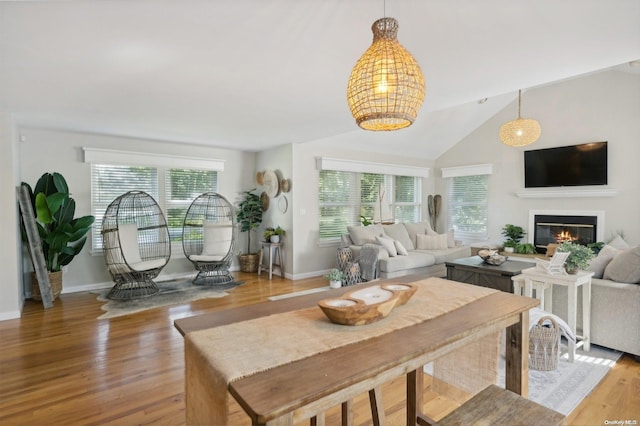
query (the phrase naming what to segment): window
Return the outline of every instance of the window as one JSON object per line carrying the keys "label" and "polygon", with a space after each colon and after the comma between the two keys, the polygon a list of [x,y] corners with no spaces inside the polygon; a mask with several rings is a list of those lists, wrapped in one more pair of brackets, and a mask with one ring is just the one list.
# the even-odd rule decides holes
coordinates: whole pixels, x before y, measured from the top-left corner
{"label": "window", "polygon": [[343,234],[347,232],[347,226],[360,224],[360,215],[369,218],[373,217],[380,184],[384,187],[395,220],[400,221],[415,222],[421,220],[421,178],[410,176],[396,176],[371,173],[357,173],[345,171],[321,170],[319,174],[319,195],[320,217],[319,227],[320,241],[329,241],[337,239]]}
{"label": "window", "polygon": [[97,164],[91,163],[92,213],[96,219],[93,229],[92,248],[96,252],[102,250],[101,223],[105,212],[109,204],[117,197],[131,190],[140,190],[148,193],[157,201],[164,213],[167,221],[172,242],[181,242],[183,220],[190,204],[200,194],[211,191],[217,192],[218,184],[217,171],[211,170],[185,169],[172,168]]}
{"label": "window", "polygon": [[456,237],[466,242],[487,239],[488,205],[488,174],[481,175],[472,175],[451,177],[449,183],[448,206],[448,212],[447,217],[448,227],[454,229]]}

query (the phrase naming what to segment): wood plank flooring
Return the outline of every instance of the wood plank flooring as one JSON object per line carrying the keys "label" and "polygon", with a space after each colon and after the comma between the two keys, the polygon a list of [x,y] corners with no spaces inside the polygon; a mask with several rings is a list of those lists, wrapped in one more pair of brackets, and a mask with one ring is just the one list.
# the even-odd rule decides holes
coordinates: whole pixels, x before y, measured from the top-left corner
{"label": "wood plank flooring", "polygon": [[[245,281],[244,285],[229,291],[229,296],[218,299],[205,299],[182,305],[155,309],[128,316],[105,320],[96,320],[101,313],[95,294],[83,293],[64,294],[55,302],[54,308],[44,311],[40,302],[27,301],[20,319],[0,322],[0,425],[143,424],[184,425],[184,377],[183,338],[173,326],[174,319],[265,301],[270,296],[324,286],[328,283],[321,277],[295,281],[275,277],[271,280],[251,274],[237,273],[239,280]],[[606,420],[634,420],[640,423],[640,364],[626,354],[592,393],[568,418],[568,425],[604,425]],[[388,425],[404,424],[405,379],[397,379],[385,385],[382,390]],[[425,412],[435,418],[440,418],[455,407],[455,403],[430,392],[430,377],[425,375]],[[355,425],[371,425],[368,396],[364,394],[354,402]],[[248,419],[237,406],[232,418],[232,424],[249,424]],[[337,408],[327,413],[326,424],[339,424],[340,412]]]}

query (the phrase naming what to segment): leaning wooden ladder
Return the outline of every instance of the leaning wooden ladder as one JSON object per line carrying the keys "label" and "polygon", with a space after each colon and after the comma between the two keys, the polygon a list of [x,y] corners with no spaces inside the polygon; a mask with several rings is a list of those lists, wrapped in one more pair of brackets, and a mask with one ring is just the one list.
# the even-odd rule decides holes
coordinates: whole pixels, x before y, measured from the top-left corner
{"label": "leaning wooden ladder", "polygon": [[28,241],[29,250],[33,263],[36,276],[38,280],[42,301],[44,308],[49,308],[53,307],[53,296],[45,261],[41,240],[39,235],[28,188],[24,183],[18,189],[18,200],[21,214]]}

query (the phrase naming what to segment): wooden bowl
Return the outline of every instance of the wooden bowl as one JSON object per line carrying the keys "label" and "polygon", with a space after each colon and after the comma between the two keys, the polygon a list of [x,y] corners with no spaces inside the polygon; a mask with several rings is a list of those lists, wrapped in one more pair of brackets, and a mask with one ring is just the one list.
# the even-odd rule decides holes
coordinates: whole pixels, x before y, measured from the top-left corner
{"label": "wooden bowl", "polygon": [[369,324],[384,318],[397,306],[405,304],[417,290],[417,286],[410,284],[396,284],[392,283],[362,288],[346,293],[340,298],[324,299],[318,302],[320,308],[330,321],[337,324],[354,326]]}

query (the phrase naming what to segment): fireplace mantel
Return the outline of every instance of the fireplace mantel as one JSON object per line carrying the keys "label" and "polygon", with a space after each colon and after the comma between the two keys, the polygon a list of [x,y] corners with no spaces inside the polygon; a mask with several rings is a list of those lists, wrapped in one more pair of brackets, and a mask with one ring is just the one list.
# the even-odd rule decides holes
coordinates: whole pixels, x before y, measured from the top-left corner
{"label": "fireplace mantel", "polygon": [[564,188],[543,188],[539,189],[535,188],[529,189],[524,189],[514,193],[520,198],[570,198],[593,197],[612,197],[618,194],[618,189],[608,187],[604,188],[599,187],[581,188]]}

